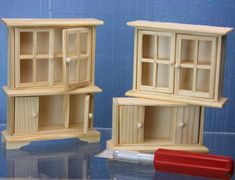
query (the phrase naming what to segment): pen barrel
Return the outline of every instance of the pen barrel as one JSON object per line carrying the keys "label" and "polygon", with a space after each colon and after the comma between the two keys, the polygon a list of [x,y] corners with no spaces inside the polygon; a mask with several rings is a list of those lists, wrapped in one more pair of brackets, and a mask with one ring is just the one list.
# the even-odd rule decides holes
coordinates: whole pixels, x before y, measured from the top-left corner
{"label": "pen barrel", "polygon": [[205,154],[192,153],[188,152],[171,150],[162,149],[158,149],[155,153],[154,159],[154,163],[155,169],[161,171],[178,173],[191,175],[208,177],[225,179],[229,179],[232,177],[234,168],[234,163],[232,158],[230,157],[221,156]]}
{"label": "pen barrel", "polygon": [[130,162],[134,163],[138,163],[151,164],[151,165],[153,164],[154,156],[153,154],[148,154],[140,153],[133,151],[129,151],[115,150],[113,155],[115,159],[122,161]]}

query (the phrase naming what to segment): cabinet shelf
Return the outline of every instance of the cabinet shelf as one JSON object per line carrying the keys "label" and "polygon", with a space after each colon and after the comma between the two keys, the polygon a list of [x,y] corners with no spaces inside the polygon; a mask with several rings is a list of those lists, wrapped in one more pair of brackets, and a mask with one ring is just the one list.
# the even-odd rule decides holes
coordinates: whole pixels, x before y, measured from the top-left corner
{"label": "cabinet shelf", "polygon": [[22,56],[21,54],[19,58],[22,59],[33,59],[35,57],[33,55],[29,54],[23,54]]}
{"label": "cabinet shelf", "polygon": [[65,127],[62,125],[49,125],[51,126],[47,125],[42,125],[38,127],[38,131],[40,132],[44,132],[42,131],[47,132],[51,132],[52,133],[56,131],[65,130]]}
{"label": "cabinet shelf", "polygon": [[52,125],[48,126],[50,125],[39,126],[38,131],[40,133],[50,133],[59,132],[57,131],[62,132],[66,132],[70,131],[75,130],[83,131],[83,125],[82,123],[80,124],[70,124],[69,128],[65,128],[63,125]]}

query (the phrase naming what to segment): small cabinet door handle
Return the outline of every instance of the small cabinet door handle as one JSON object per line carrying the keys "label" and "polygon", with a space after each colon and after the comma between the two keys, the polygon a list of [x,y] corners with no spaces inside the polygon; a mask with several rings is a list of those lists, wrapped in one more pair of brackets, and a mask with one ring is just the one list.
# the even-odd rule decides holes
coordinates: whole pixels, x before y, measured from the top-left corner
{"label": "small cabinet door handle", "polygon": [[37,112],[33,112],[32,115],[34,118],[38,117],[38,113]]}
{"label": "small cabinet door handle", "polygon": [[181,66],[180,64],[175,64],[175,66],[178,70]]}
{"label": "small cabinet door handle", "polygon": [[66,58],[66,62],[68,63],[73,59],[70,58]]}
{"label": "small cabinet door handle", "polygon": [[139,128],[143,128],[144,124],[143,126],[143,123],[137,123],[137,127]]}
{"label": "small cabinet door handle", "polygon": [[184,121],[183,123],[182,121],[179,125],[180,127],[184,127],[185,125]]}
{"label": "small cabinet door handle", "polygon": [[91,113],[89,113],[88,116],[91,120],[93,118],[93,114]]}

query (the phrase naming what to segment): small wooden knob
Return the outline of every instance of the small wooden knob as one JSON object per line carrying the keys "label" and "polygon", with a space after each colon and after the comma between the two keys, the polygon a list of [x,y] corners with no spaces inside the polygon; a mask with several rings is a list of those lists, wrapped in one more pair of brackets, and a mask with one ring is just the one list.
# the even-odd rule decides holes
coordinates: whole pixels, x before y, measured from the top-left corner
{"label": "small wooden knob", "polygon": [[66,58],[66,62],[69,63],[71,60],[71,58]]}
{"label": "small wooden knob", "polygon": [[137,123],[137,127],[139,128],[143,128],[143,123]]}
{"label": "small wooden knob", "polygon": [[183,123],[182,121],[179,125],[180,127],[184,127],[185,125],[184,121]]}
{"label": "small wooden knob", "polygon": [[89,113],[88,116],[91,120],[93,118],[93,114],[91,113]]}
{"label": "small wooden knob", "polygon": [[175,66],[178,70],[181,66],[180,64],[175,64]]}
{"label": "small wooden knob", "polygon": [[35,119],[38,115],[38,113],[37,112],[33,112],[32,115]]}

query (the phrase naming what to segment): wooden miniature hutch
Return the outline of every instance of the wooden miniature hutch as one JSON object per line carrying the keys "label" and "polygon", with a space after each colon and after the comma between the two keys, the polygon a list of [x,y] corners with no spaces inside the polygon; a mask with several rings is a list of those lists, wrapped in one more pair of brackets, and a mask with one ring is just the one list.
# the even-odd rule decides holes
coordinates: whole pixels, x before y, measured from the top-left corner
{"label": "wooden miniature hutch", "polygon": [[7,129],[2,132],[3,138],[3,142],[6,142],[6,149],[18,148],[33,141],[56,139],[73,138],[77,137],[90,142],[95,141],[99,141],[100,133],[93,128],[93,113],[94,93],[98,93],[102,91],[99,87],[95,86],[94,81],[95,59],[96,29],[96,25],[103,25],[102,21],[94,19],[2,19],[8,28],[8,85],[3,88],[8,97]]}
{"label": "wooden miniature hutch", "polygon": [[201,152],[208,152],[208,150],[203,144],[204,106],[221,108],[226,103],[227,99],[223,97],[223,74],[225,55],[226,36],[228,32],[232,31],[232,28],[217,27],[209,26],[143,21],[134,21],[126,24],[135,27],[134,60],[133,89],[125,93],[129,96],[133,98],[113,98],[113,119],[112,140],[106,142],[109,148],[145,151],[153,151],[160,147],[164,148]]}

